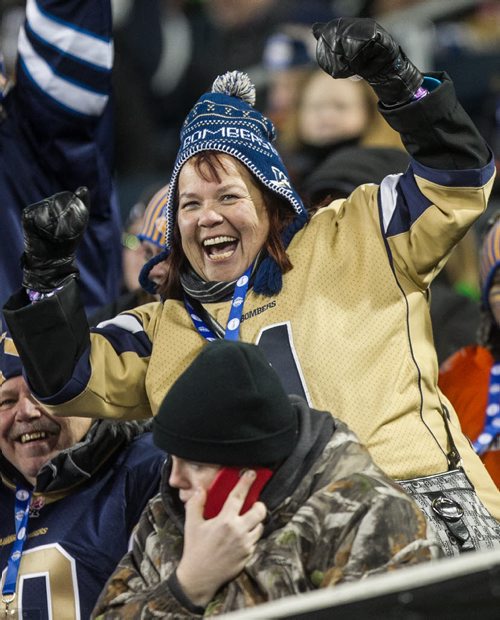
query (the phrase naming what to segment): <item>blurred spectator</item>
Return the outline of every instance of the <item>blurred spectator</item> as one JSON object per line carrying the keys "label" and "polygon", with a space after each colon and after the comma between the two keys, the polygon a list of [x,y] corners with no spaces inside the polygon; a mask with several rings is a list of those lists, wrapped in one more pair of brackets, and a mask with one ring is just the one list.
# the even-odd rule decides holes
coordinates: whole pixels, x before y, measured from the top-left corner
{"label": "blurred spectator", "polygon": [[92,315],[90,322],[93,326],[113,317],[118,313],[159,299],[155,292],[155,288],[162,282],[166,275],[166,264],[163,260],[151,267],[148,273],[149,283],[146,290],[139,285],[139,276],[144,265],[162,252],[165,235],[165,219],[164,210],[168,195],[168,185],[159,189],[155,186],[147,188],[139,200],[131,210],[122,236],[124,277],[124,289],[116,301],[100,309]]}
{"label": "blurred spectator", "polygon": [[147,277],[153,283],[154,287],[159,287],[165,280],[167,273],[167,268],[165,260],[154,261],[155,258],[159,258],[164,249],[166,230],[166,206],[168,199],[168,185],[165,185],[156,192],[149,202],[143,221],[142,228],[138,236],[144,251],[144,260],[150,267],[147,273]]}
{"label": "blurred spectator", "polygon": [[134,205],[130,210],[124,228],[122,235],[122,248],[123,280],[124,288],[123,293],[134,292],[138,289],[138,279],[140,271],[145,261],[145,254],[144,249],[137,236],[142,229],[147,204],[149,196],[145,200],[141,198]]}
{"label": "blurred spectator", "polygon": [[[21,609],[23,618],[89,618],[91,610],[105,582],[128,547],[129,538],[148,499],[157,492],[164,454],[152,444],[150,432],[146,432],[147,426],[133,422],[108,422],[79,417],[54,418],[31,394],[22,373],[22,367],[9,333],[1,332],[0,343],[0,571],[2,575],[0,605],[0,617],[17,617]],[[13,600],[12,605],[6,606],[5,600]]]}
{"label": "blurred spectator", "polygon": [[263,67],[268,76],[266,85],[267,93],[264,106],[265,112],[275,125],[277,132],[277,143],[284,149],[294,146],[287,128],[298,104],[302,87],[309,74],[316,65],[315,60],[315,40],[309,25],[295,24],[285,24],[267,40],[263,54]]}
{"label": "blurred spectator", "polygon": [[284,160],[295,182],[301,190],[305,178],[309,175],[329,156],[341,148],[357,144],[362,145],[400,148],[404,154],[403,146],[399,134],[390,127],[377,109],[377,98],[373,91],[364,80],[345,79],[333,79],[319,68],[310,71],[308,78],[302,85],[301,92],[294,115],[290,117],[289,128],[294,137],[288,139],[288,143],[295,145],[283,154]]}
{"label": "blurred spectator", "polygon": [[20,0],[16,2],[5,0],[5,6],[0,7],[0,48],[3,55],[5,71],[6,76],[10,79],[14,78],[16,59],[17,61],[17,47],[19,31],[23,24],[25,17],[25,3]]}
{"label": "blurred spectator", "polygon": [[492,97],[498,90],[497,84],[500,77],[500,3],[496,0],[455,0],[451,2],[437,2],[433,0],[365,0],[358,9],[363,15],[374,17],[404,45],[406,53],[413,62],[430,71],[438,67],[448,72],[453,80],[460,100],[490,144],[494,145],[489,126],[493,120],[492,111]]}
{"label": "blurred spectator", "polygon": [[282,24],[296,18],[306,22],[310,37],[310,24],[319,16],[325,17],[327,3],[317,0],[311,1],[305,9],[298,0],[211,0],[205,3],[194,0],[130,0],[123,5],[123,0],[114,0],[115,12],[117,16],[115,86],[117,94],[117,167],[120,186],[126,189],[128,195],[137,193],[137,188],[146,183],[167,180],[176,155],[178,133],[184,119],[185,112],[212,83],[217,75],[236,67],[247,70],[256,84],[263,86],[262,92],[269,76],[261,63],[266,43]]}
{"label": "blurred spectator", "polygon": [[439,384],[444,393],[450,400],[458,414],[463,430],[470,438],[496,484],[500,488],[500,273],[500,211],[495,217],[491,228],[485,237],[481,250],[481,261],[482,311],[479,335],[477,343],[461,349],[444,361],[440,369]]}
{"label": "blurred spectator", "polygon": [[184,111],[198,97],[201,86],[209,81],[197,59],[198,47],[203,48],[206,37],[206,19],[203,4],[179,0],[133,0],[128,3],[128,11],[123,8],[121,0],[114,1],[114,12],[119,18],[116,31],[116,67],[114,79],[117,96],[116,102],[117,122],[117,167],[120,178],[140,175],[137,184],[144,186],[144,175],[148,175],[150,181],[168,177],[175,154],[177,136]]}
{"label": "blurred spectator", "polygon": [[266,75],[261,85],[264,98],[262,105],[264,112],[273,122],[277,131],[276,145],[284,155],[295,150],[297,146],[296,111],[300,101],[302,91],[311,73],[317,68],[316,57],[316,41],[311,30],[311,24],[318,22],[325,22],[336,16],[329,2],[314,0],[306,4],[297,2],[282,23],[278,24],[274,31],[265,42],[261,64],[261,71]]}
{"label": "blurred spectator", "polygon": [[[176,150],[177,136],[186,110],[209,87],[217,74],[238,67],[248,72],[268,105],[261,104],[278,129],[278,144],[284,155],[290,146],[291,130],[283,129],[288,109],[294,104],[297,90],[301,89],[305,65],[300,48],[310,36],[310,24],[342,15],[374,16],[401,42],[412,61],[424,70],[444,67],[451,74],[466,109],[473,117],[485,137],[494,145],[496,99],[494,95],[500,57],[498,53],[498,1],[456,0],[452,3],[423,0],[311,0],[306,3],[295,0],[254,0],[243,3],[236,0],[113,0],[117,28],[116,35],[117,70],[115,78],[118,131],[117,139],[118,175],[121,200],[127,213],[141,188],[151,183],[164,183],[170,173]],[[284,57],[276,65],[276,58],[290,53],[290,47],[294,48],[289,62]],[[476,48],[471,55],[467,48],[472,46]],[[305,29],[309,37],[302,37]]]}
{"label": "blurred spectator", "polygon": [[500,76],[500,3],[495,0],[478,0],[468,3],[468,8],[457,15],[454,20],[450,18],[436,25],[435,63],[447,70],[453,79],[458,93],[466,108],[492,146],[495,147],[495,141],[492,135],[493,126],[498,123],[498,117],[495,121],[494,101],[498,95]]}
{"label": "blurred spectator", "polygon": [[[3,214],[0,230],[0,303],[4,302],[12,291],[20,286],[22,274],[18,256],[23,244],[21,213],[24,207],[56,192],[75,189],[81,185],[89,186],[92,205],[88,229],[78,253],[85,307],[88,312],[116,298],[121,280],[120,245],[120,216],[113,189],[113,139],[111,106],[109,102],[113,49],[109,0],[68,0],[64,1],[28,0],[26,4],[27,18],[19,33],[19,53],[14,82],[6,90],[0,105],[3,109],[0,124],[0,192]],[[9,29],[11,42],[13,34],[10,22],[13,14],[5,12],[1,24]]]}
{"label": "blurred spectator", "polygon": [[121,16],[121,22],[116,33],[117,65],[116,74],[118,129],[117,167],[120,175],[154,171],[167,176],[176,156],[177,136],[186,111],[211,84],[217,74],[236,66],[244,68],[259,67],[265,42],[275,27],[287,13],[289,3],[275,0],[249,0],[243,3],[238,0],[214,0],[202,3],[185,0],[133,0],[127,14]]}
{"label": "blurred spectator", "polygon": [[360,185],[368,183],[380,184],[386,175],[402,173],[409,167],[410,159],[406,151],[389,147],[370,147],[358,145],[341,148],[326,158],[304,181],[304,193],[310,206],[324,205],[333,200],[347,197]]}

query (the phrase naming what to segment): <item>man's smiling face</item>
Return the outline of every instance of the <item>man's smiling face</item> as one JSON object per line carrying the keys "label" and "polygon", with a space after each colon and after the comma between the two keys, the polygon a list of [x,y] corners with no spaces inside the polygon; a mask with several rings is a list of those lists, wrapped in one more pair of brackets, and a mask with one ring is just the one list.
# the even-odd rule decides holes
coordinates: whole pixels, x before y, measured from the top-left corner
{"label": "man's smiling face", "polygon": [[20,471],[28,481],[34,484],[38,473],[42,466],[57,455],[61,451],[70,447],[82,439],[90,427],[92,420],[85,418],[70,417],[66,418],[56,418],[52,416],[33,398],[23,377],[19,376],[14,376],[4,382],[0,387],[0,451],[14,467]]}

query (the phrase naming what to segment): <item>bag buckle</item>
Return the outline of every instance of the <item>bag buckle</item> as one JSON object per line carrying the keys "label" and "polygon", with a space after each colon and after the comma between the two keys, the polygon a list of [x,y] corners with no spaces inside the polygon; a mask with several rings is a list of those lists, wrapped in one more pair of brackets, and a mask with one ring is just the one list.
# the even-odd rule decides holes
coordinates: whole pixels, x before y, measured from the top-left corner
{"label": "bag buckle", "polygon": [[451,522],[455,522],[461,519],[464,513],[463,508],[455,501],[445,496],[438,496],[432,500],[431,506],[435,513],[443,520]]}
{"label": "bag buckle", "polygon": [[445,524],[447,528],[458,544],[461,552],[471,551],[475,550],[475,546],[471,538],[470,533],[462,518],[464,514],[464,510],[460,504],[454,500],[444,495],[439,495],[432,500],[431,505],[432,509]]}

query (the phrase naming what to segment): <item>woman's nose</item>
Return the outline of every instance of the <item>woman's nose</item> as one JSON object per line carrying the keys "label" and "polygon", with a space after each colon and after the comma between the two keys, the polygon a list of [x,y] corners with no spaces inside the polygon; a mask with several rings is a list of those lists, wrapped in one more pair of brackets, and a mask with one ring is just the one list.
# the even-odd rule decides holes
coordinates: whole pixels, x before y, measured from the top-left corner
{"label": "woman's nose", "polygon": [[198,225],[202,227],[211,227],[220,224],[223,220],[222,216],[215,206],[211,205],[207,205],[201,209],[199,214]]}

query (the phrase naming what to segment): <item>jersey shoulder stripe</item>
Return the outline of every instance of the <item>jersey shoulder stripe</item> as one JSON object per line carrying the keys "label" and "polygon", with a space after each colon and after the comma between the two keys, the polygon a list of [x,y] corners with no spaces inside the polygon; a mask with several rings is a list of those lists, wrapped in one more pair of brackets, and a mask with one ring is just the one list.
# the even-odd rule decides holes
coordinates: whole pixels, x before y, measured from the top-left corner
{"label": "jersey shoulder stripe", "polygon": [[91,333],[97,334],[105,338],[111,345],[117,354],[119,355],[125,352],[133,352],[139,357],[147,357],[151,355],[152,347],[152,343],[145,331],[142,324],[136,317],[126,314],[122,314],[110,320],[102,322],[97,326],[91,330]]}
{"label": "jersey shoulder stripe", "polygon": [[110,38],[94,33],[80,25],[65,20],[55,15],[41,9],[35,0],[28,0],[26,11],[27,22],[31,28],[41,39],[59,49],[61,53],[68,54],[97,67],[110,71],[113,63],[113,45]]}
{"label": "jersey shoulder stripe", "polygon": [[97,116],[101,115],[108,101],[108,96],[92,92],[85,88],[57,76],[51,66],[37,54],[28,39],[25,29],[21,28],[19,35],[19,65],[28,79],[55,103],[61,107],[74,113],[85,115]]}

